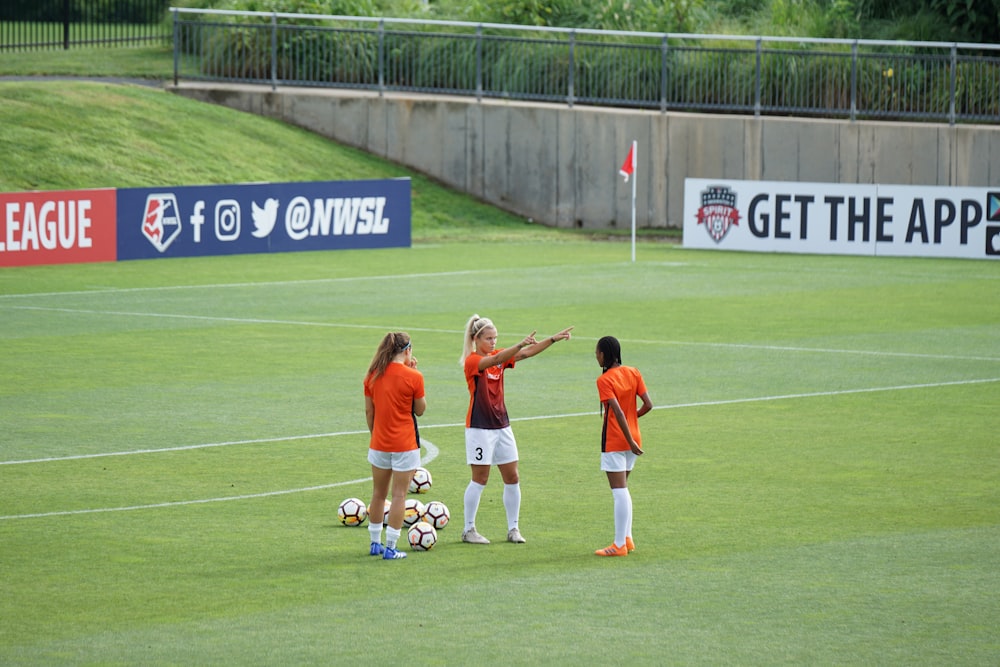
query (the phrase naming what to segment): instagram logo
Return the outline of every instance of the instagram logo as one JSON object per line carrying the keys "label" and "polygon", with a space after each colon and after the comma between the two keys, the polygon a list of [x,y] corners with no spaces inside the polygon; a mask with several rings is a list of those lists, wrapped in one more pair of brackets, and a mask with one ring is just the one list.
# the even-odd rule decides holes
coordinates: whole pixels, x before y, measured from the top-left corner
{"label": "instagram logo", "polygon": [[239,237],[241,228],[241,211],[239,203],[235,200],[229,199],[217,201],[215,209],[215,233],[218,240],[223,241],[231,241],[235,240]]}

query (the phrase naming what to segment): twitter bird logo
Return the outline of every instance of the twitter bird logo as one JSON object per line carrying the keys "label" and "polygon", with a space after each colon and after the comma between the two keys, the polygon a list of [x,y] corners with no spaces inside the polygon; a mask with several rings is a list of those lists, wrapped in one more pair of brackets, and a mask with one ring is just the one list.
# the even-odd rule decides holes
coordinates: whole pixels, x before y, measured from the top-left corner
{"label": "twitter bird logo", "polygon": [[279,202],[276,198],[268,198],[265,202],[263,207],[258,206],[256,202],[252,202],[252,216],[255,229],[252,233],[254,237],[259,238],[267,237],[273,229],[276,222]]}

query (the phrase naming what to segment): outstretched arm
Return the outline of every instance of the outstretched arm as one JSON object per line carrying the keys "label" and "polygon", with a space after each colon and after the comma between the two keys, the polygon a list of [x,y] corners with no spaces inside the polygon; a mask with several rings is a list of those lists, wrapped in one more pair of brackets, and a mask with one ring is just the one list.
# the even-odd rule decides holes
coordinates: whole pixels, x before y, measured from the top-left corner
{"label": "outstretched arm", "polygon": [[516,345],[505,349],[495,355],[485,356],[478,362],[478,370],[481,372],[492,366],[501,365],[505,363],[512,358],[520,359],[519,355],[522,350],[537,343],[536,339],[534,338],[536,331],[532,331],[532,333],[527,336]]}
{"label": "outstretched arm", "polygon": [[571,337],[570,331],[575,327],[571,326],[553,335],[524,348],[517,352],[514,357],[515,361],[518,361],[532,357],[551,347],[557,340],[569,340]]}

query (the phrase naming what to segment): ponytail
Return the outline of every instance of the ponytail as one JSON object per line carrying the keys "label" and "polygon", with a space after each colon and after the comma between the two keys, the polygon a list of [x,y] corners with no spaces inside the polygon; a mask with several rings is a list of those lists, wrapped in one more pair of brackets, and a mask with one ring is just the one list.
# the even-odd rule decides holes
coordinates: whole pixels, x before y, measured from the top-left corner
{"label": "ponytail", "polygon": [[395,356],[405,351],[411,344],[411,338],[407,333],[401,332],[393,332],[385,335],[379,344],[368,370],[367,374],[371,379],[375,379],[382,375]]}
{"label": "ponytail", "polygon": [[483,329],[490,328],[495,328],[493,322],[487,318],[482,318],[477,314],[473,314],[467,322],[465,327],[462,354],[459,361],[460,365],[464,365],[466,358],[472,353],[475,348],[475,339]]}

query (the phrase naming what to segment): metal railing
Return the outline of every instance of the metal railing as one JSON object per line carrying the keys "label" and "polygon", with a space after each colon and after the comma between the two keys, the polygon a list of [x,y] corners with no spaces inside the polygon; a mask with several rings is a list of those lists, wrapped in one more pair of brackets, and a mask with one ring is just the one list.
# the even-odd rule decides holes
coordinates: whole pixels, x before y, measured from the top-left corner
{"label": "metal railing", "polygon": [[116,46],[150,44],[167,44],[171,34],[167,21],[169,0],[77,0],[73,2],[46,0],[0,0],[0,52],[63,49],[88,46]]}
{"label": "metal railing", "polygon": [[947,122],[1000,122],[1000,45],[598,31],[441,21],[185,9],[173,8],[175,79],[264,84],[272,86],[312,86],[455,95],[679,111]]}

